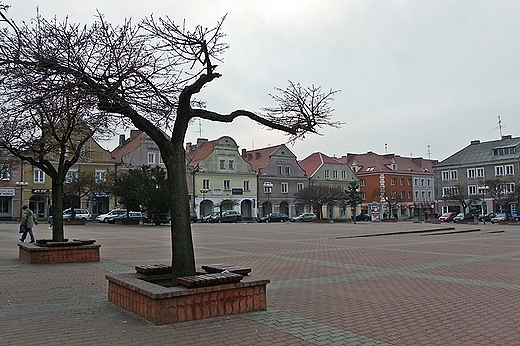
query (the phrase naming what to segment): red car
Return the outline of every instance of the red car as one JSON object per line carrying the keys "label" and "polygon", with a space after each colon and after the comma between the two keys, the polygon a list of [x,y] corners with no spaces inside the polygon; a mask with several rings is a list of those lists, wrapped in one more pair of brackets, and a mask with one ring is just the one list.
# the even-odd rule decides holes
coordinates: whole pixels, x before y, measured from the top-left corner
{"label": "red car", "polygon": [[450,213],[446,213],[442,214],[439,218],[439,221],[444,222],[452,222],[454,218],[457,214],[458,213],[452,212],[448,212]]}

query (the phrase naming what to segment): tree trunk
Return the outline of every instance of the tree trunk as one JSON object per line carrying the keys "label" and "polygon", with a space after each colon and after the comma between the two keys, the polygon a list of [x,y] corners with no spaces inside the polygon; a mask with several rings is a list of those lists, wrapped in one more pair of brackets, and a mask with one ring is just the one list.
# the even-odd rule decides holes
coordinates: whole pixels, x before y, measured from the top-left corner
{"label": "tree trunk", "polygon": [[53,221],[52,236],[52,240],[56,242],[60,242],[64,241],[63,216],[63,185],[64,181],[58,177],[52,177],[52,213]]}
{"label": "tree trunk", "polygon": [[172,156],[168,155],[162,159],[167,167],[171,217],[172,262],[172,280],[175,285],[175,277],[182,276],[195,275],[195,261],[191,228],[190,214],[187,183],[186,178],[186,164],[184,147],[181,142],[170,146]]}

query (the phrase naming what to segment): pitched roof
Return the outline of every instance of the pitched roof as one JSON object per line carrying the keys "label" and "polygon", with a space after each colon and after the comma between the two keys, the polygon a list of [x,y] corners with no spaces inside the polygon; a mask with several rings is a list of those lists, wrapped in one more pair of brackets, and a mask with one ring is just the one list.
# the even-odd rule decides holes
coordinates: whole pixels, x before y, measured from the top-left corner
{"label": "pitched roof", "polygon": [[218,140],[214,140],[212,141],[207,141],[201,144],[194,150],[187,154],[186,157],[187,163],[189,167],[197,167],[200,161],[205,159],[210,156],[214,149],[214,147]]}
{"label": "pitched roof", "polygon": [[243,149],[242,156],[246,161],[250,163],[254,171],[258,173],[260,172],[260,169],[264,168],[269,162],[273,153],[274,153],[283,145],[274,146],[253,150],[245,151]]}
{"label": "pitched roof", "polygon": [[317,152],[310,155],[304,159],[298,162],[299,164],[306,173],[307,177],[312,177],[316,172],[324,163],[340,164],[343,163],[334,158],[332,158],[320,152]]}
{"label": "pitched roof", "polygon": [[146,133],[140,130],[136,132],[136,135],[132,136],[123,143],[117,147],[113,150],[112,150],[111,154],[114,159],[116,164],[122,163],[122,157],[127,154],[135,150],[139,147],[141,140],[146,134]]}
{"label": "pitched roof", "polygon": [[[471,141],[469,145],[440,162],[435,166],[438,167],[457,165],[466,165],[487,163],[520,158],[520,137],[513,137],[508,135],[502,137],[502,139],[483,142],[476,140]],[[509,150],[509,148],[516,148],[513,150]],[[497,150],[496,154],[493,150]],[[507,147],[507,154],[505,150]]]}
{"label": "pitched roof", "polygon": [[[427,173],[432,174],[433,172],[433,167],[437,162],[436,160],[424,159],[420,157],[413,158],[413,157],[408,158],[393,154],[386,154],[382,155],[371,152],[360,154],[354,154],[350,153],[338,159],[340,161],[347,164],[352,168],[357,167],[356,174],[389,172],[410,174],[411,172],[419,174]],[[395,164],[396,169],[392,169],[392,164]]]}

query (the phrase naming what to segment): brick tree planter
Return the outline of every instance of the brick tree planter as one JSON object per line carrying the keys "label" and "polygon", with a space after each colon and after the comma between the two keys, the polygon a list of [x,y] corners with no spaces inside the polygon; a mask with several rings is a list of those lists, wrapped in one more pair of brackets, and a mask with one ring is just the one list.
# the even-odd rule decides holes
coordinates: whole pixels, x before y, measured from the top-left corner
{"label": "brick tree planter", "polygon": [[[192,288],[188,288],[180,286],[168,287],[158,284],[159,282],[166,283],[171,281],[171,274],[163,274],[147,275],[140,273],[129,273],[131,274],[105,275],[108,282],[108,300],[118,306],[134,313],[148,320],[156,325],[170,324],[180,322],[255,311],[267,310],[266,297],[266,285],[271,281],[264,279],[256,279],[246,275],[240,282],[226,283],[212,286]],[[217,274],[205,274],[209,275],[219,275]]]}
{"label": "brick tree planter", "polygon": [[29,263],[44,263],[48,264],[59,263],[86,262],[99,262],[100,258],[99,251],[100,245],[95,245],[93,240],[87,241],[73,241],[73,245],[67,245],[48,242],[49,246],[30,243],[19,243],[19,259]]}

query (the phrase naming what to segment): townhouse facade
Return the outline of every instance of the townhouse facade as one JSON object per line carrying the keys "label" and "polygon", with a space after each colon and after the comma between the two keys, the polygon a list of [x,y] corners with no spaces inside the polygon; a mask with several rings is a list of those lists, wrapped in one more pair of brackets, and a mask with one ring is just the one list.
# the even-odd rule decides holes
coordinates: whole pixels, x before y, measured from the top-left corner
{"label": "townhouse facade", "polygon": [[[24,161],[17,160],[12,163],[8,173],[3,176],[0,182],[0,218],[7,220],[19,219],[22,205],[27,204],[35,213],[39,219],[45,219],[49,216],[52,194],[52,180],[40,169]],[[110,171],[115,167],[109,151],[101,147],[92,137],[85,143],[83,151],[77,163],[73,165],[67,174],[65,184],[69,183],[81,173],[92,175],[97,183],[104,183]],[[109,205],[110,193],[96,190],[84,196],[66,202],[77,208],[84,208],[95,214]]]}
{"label": "townhouse facade", "polygon": [[[514,137],[505,134],[501,139],[483,142],[474,139],[470,144],[439,163],[434,167],[437,202],[440,213],[451,212],[478,213],[482,215],[493,212],[500,213],[506,213],[515,218],[518,214],[518,207],[520,176],[520,137]],[[468,208],[464,211],[461,200],[465,200]]]}
{"label": "townhouse facade", "polygon": [[250,164],[257,175],[258,197],[257,203],[258,207],[258,216],[265,216],[272,212],[277,212],[285,214],[291,217],[295,216],[305,211],[306,205],[298,202],[295,198],[295,194],[308,186],[309,182],[304,170],[299,166],[296,156],[285,144],[252,150],[242,150],[242,157]]}
{"label": "townhouse facade", "polygon": [[[352,181],[359,181],[358,177],[347,163],[328,156],[320,152],[317,152],[310,155],[299,162],[300,166],[304,169],[309,180],[309,185],[323,185],[333,187],[339,187],[346,191],[349,187]],[[323,207],[320,214],[331,220],[336,219],[350,219],[354,212],[348,208],[335,204],[331,204]]]}
{"label": "townhouse facade", "polygon": [[363,212],[371,215],[374,221],[387,218],[405,219],[415,217],[421,219],[434,217],[435,211],[435,194],[433,165],[438,162],[434,160],[424,159],[420,157],[408,158],[393,154],[377,154],[373,152],[360,154],[349,153],[338,160],[349,165],[355,173],[359,180],[363,201],[361,208]]}
{"label": "townhouse facade", "polygon": [[216,140],[198,139],[196,144],[186,143],[187,177],[187,181],[190,203],[193,211],[197,213],[198,218],[217,211],[234,210],[239,211],[242,215],[243,220],[253,220],[257,214],[258,199],[257,194],[258,189],[256,173],[248,162],[239,153],[237,144],[230,136],[223,136]]}

